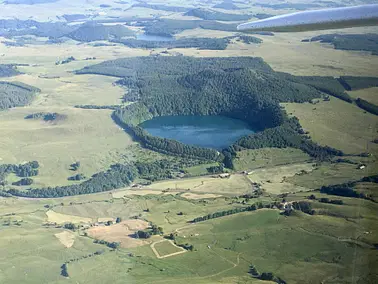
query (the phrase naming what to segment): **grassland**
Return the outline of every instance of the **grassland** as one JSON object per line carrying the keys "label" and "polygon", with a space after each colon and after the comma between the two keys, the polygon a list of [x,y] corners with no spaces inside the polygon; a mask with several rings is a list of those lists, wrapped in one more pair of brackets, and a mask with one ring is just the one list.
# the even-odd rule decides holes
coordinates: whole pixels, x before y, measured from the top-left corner
{"label": "grassland", "polygon": [[364,169],[358,169],[356,165],[344,163],[338,163],[334,164],[330,163],[325,163],[318,166],[312,171],[308,173],[285,178],[285,181],[289,182],[295,185],[311,188],[318,188],[324,185],[328,185],[339,184],[348,182],[358,180],[365,176],[373,175],[377,174],[378,169],[377,162],[368,163],[368,167]]}
{"label": "grassland", "polygon": [[231,175],[230,177],[224,179],[216,177],[205,177],[185,179],[183,180],[166,181],[155,183],[150,186],[145,187],[149,189],[172,190],[190,190],[190,192],[203,192],[207,193],[230,194],[241,194],[250,192],[252,190],[252,186],[248,179],[247,179],[242,175]]}
{"label": "grassland", "polygon": [[294,164],[269,168],[264,168],[255,170],[249,173],[248,178],[252,181],[256,183],[260,184],[262,189],[269,193],[278,194],[282,193],[304,191],[312,189],[309,185],[300,186],[287,182],[286,179],[301,174],[307,175],[314,169],[314,165],[310,163],[303,163],[301,164]]}
{"label": "grassland", "polygon": [[[260,283],[246,273],[252,263],[260,272],[272,272],[289,283],[317,283],[327,279],[337,279],[345,283],[352,283],[357,279],[366,283],[374,283],[374,275],[369,274],[369,265],[373,265],[375,251],[371,249],[377,238],[375,230],[377,204],[367,200],[339,197],[345,205],[324,204],[313,200],[313,207],[318,213],[313,216],[300,213],[287,217],[280,215],[278,209],[263,209],[253,212],[236,214],[191,225],[186,222],[196,217],[219,211],[242,206],[240,202],[245,199],[236,197],[190,200],[177,195],[162,195],[128,196],[116,199],[109,192],[87,196],[40,200],[16,199],[0,199],[0,224],[2,231],[0,250],[4,274],[0,274],[3,280],[12,279],[21,282],[39,283],[40,276],[32,270],[44,272],[46,281],[59,283],[64,281],[68,283],[95,281],[99,279],[105,283],[121,283],[115,275],[136,283],[154,282],[159,283]],[[90,218],[93,222],[99,218],[112,218],[121,217],[125,222],[107,227],[94,227],[87,231],[89,236],[110,241],[121,241],[122,247],[113,253],[104,246],[93,244],[91,239],[83,236],[83,231],[70,233],[71,242],[74,235],[73,247],[67,247],[55,236],[62,233],[62,229],[40,226],[48,220],[46,213],[53,211],[65,222],[73,221],[72,216],[81,219]],[[176,243],[188,243],[194,245],[194,250],[164,258],[157,258],[150,246],[150,242],[159,242],[162,237],[155,237],[145,243],[128,237],[134,230],[147,227],[144,219],[162,227],[165,234],[176,233]],[[267,169],[256,169],[251,176],[271,179],[274,184],[284,175],[292,183],[306,177],[305,186],[317,186],[322,182],[327,184],[327,177],[324,181],[318,176],[312,176],[317,170],[305,169],[307,174],[288,176],[303,169],[303,164],[299,166],[278,166]],[[155,245],[160,257],[179,251],[173,246],[165,241]],[[279,199],[273,191],[268,196],[252,199],[243,206],[259,201],[268,202]],[[305,200],[310,193],[299,192],[287,195],[286,201]],[[71,259],[78,259],[67,264],[69,280],[60,275],[60,265]],[[131,221],[143,223],[145,227],[135,226],[127,220],[135,215],[141,219]],[[12,261],[20,258],[21,254],[24,265],[11,266]],[[83,257],[98,250],[104,250],[102,254],[91,257]],[[204,194],[209,190],[203,186],[196,194]],[[313,191],[317,198],[329,196]],[[310,184],[310,176],[318,184]],[[227,179],[215,179],[227,183]],[[32,252],[27,248],[38,248]],[[64,238],[66,246],[69,240]],[[90,230],[97,230],[93,235]],[[374,186],[368,190],[374,191]],[[360,186],[366,188],[366,184]]]}
{"label": "grassland", "polygon": [[314,141],[322,145],[327,145],[341,150],[350,154],[358,154],[364,152],[376,153],[378,150],[378,145],[371,142],[375,139],[378,122],[377,116],[365,112],[356,106],[335,98],[333,98],[328,102],[322,101],[315,105],[309,104],[284,104],[286,111],[294,116],[298,117],[301,124],[305,130],[309,131],[309,134]]}
{"label": "grassland", "polygon": [[234,162],[235,170],[241,171],[242,169],[247,171],[259,168],[274,167],[273,166],[297,163],[308,161],[312,158],[302,151],[298,149],[290,148],[278,149],[280,148],[262,148],[264,149],[249,150],[245,150],[237,152],[237,156]]}

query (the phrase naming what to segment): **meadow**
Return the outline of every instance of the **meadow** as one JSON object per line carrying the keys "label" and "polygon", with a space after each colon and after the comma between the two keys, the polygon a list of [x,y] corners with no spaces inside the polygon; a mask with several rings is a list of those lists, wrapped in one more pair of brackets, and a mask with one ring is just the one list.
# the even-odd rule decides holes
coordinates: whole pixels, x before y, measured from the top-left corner
{"label": "meadow", "polygon": [[[296,116],[313,141],[342,150],[347,154],[342,162],[336,160],[316,161],[300,150],[292,148],[268,148],[238,151],[234,161],[235,169],[227,179],[208,175],[207,168],[220,164],[208,163],[183,168],[189,177],[166,180],[100,193],[59,198],[0,198],[0,283],[185,283],[189,284],[234,283],[274,283],[253,278],[248,272],[253,265],[259,273],[270,272],[288,283],[378,283],[374,270],[377,265],[376,249],[377,239],[377,203],[371,200],[328,195],[318,192],[319,187],[355,181],[378,173],[377,158],[378,144],[371,142],[377,138],[378,117],[332,96],[330,100],[316,103],[286,103],[281,105],[289,115]],[[177,162],[181,159],[143,148],[113,122],[109,109],[79,109],[74,105],[122,105],[122,97],[127,90],[114,84],[119,78],[96,75],[75,75],[73,71],[108,60],[127,57],[184,55],[198,57],[260,56],[275,70],[297,75],[342,76],[377,76],[378,57],[365,52],[336,50],[330,45],[317,42],[304,43],[300,41],[326,32],[291,33],[278,33],[273,36],[253,35],[264,40],[259,44],[246,44],[233,40],[225,50],[170,49],[147,49],[131,48],[118,44],[106,47],[107,42],[79,43],[71,40],[58,44],[28,44],[22,47],[10,47],[0,42],[1,64],[20,63],[29,65],[17,67],[23,74],[0,80],[22,82],[40,88],[41,92],[30,105],[0,112],[0,164],[16,164],[37,159],[41,165],[33,187],[41,187],[76,184],[66,179],[79,172],[87,178],[115,163],[138,161],[148,163],[164,159]],[[84,3],[68,0],[61,0],[53,4],[27,5],[1,5],[0,18],[8,18],[11,14],[26,20],[32,13],[34,20],[53,21],[65,14],[91,14],[94,19],[115,21],[114,17],[157,17],[188,20],[199,20],[182,14],[113,2],[111,7],[99,7],[104,1],[96,0]],[[292,10],[235,3],[243,10],[215,10],[223,13],[248,14],[260,13],[281,14]],[[260,202],[270,207],[192,223],[193,219],[217,212],[243,208]],[[178,33],[175,37],[228,37],[238,33],[197,28]],[[310,202],[314,215],[306,214],[297,209],[288,217],[272,203]],[[40,112],[57,112],[65,118],[56,121],[24,120],[25,116]],[[362,98],[377,104],[377,88],[347,92],[354,98]],[[148,229],[152,224],[162,228],[163,233],[144,240],[134,238],[135,231]],[[377,183],[359,182],[355,188],[377,200]],[[328,32],[356,33],[377,32],[376,26]],[[121,242],[116,250],[95,241]],[[182,6],[182,1],[174,0],[155,4]],[[81,165],[77,172],[70,170],[70,165],[79,160]],[[321,198],[342,201],[342,205],[322,202]],[[66,64],[55,64],[71,56],[77,59]],[[12,173],[7,179],[8,184],[19,179]],[[193,245],[190,251],[176,245]],[[119,223],[107,226],[103,224],[118,219]],[[75,225],[75,230],[64,228],[71,223]],[[356,156],[364,152],[371,153],[368,157]],[[191,1],[192,5],[205,4],[200,1]],[[366,168],[358,170],[358,164],[364,164]],[[139,32],[142,27],[128,27]]]}

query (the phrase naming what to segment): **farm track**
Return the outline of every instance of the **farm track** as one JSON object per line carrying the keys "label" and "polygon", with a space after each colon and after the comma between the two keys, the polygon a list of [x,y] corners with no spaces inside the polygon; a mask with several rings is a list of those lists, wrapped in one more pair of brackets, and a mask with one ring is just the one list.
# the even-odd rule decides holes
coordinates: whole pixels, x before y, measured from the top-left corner
{"label": "farm track", "polygon": [[[160,240],[162,241],[158,241],[151,244],[150,246],[155,255],[158,259],[161,259],[174,256],[177,255],[182,254],[188,252],[185,249],[178,246],[171,240]],[[180,249],[181,251],[166,255],[162,256],[159,254],[155,247],[155,245],[159,243],[166,242],[166,241],[171,243],[174,246]]]}

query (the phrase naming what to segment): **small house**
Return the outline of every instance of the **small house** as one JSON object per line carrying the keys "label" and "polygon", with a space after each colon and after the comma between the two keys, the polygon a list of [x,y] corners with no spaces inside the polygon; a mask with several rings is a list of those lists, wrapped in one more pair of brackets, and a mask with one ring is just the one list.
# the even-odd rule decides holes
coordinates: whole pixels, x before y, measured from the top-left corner
{"label": "small house", "polygon": [[222,173],[224,174],[219,174],[219,177],[222,178],[229,178],[230,176],[230,174],[228,173]]}

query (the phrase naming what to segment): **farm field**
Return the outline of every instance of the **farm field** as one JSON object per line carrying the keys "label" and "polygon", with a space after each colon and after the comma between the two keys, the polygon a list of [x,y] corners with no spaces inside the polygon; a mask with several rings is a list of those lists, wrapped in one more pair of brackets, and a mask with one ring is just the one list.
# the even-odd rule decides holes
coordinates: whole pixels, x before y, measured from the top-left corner
{"label": "farm field", "polygon": [[172,257],[182,253],[185,253],[186,251],[185,249],[177,247],[176,245],[168,240],[162,240],[164,241],[159,241],[152,244],[151,243],[151,248],[154,252],[158,258],[163,258]]}
{"label": "farm field", "polygon": [[[27,104],[13,100],[0,90],[0,283],[109,284],[181,283],[190,284],[287,284],[320,283],[377,284],[378,202],[378,116],[333,96],[327,97],[305,83],[293,83],[274,71],[286,72],[296,76],[340,76],[378,77],[378,57],[370,52],[335,49],[332,44],[303,40],[326,34],[378,34],[378,27],[363,27],[338,30],[265,34],[243,34],[231,28],[244,21],[227,21],[227,17],[247,15],[252,20],[285,13],[333,6],[366,4],[369,0],[296,1],[250,1],[242,0],[190,1],[10,0],[0,2],[0,81],[23,83],[40,89]],[[251,126],[257,137],[267,131],[296,121],[287,118],[297,117],[304,132],[296,126],[284,127],[271,135],[223,149],[199,149],[146,135],[137,127],[148,117],[183,115],[225,115],[243,120],[251,114]],[[132,35],[152,31],[156,36],[200,43],[201,48],[154,48],[152,42],[143,42]],[[361,98],[378,106],[378,88],[345,91],[354,99]],[[76,39],[62,30],[71,31],[73,27],[83,27],[86,33],[76,32]],[[246,108],[235,108],[245,104],[238,96],[231,98],[234,92],[253,102]],[[91,70],[103,75],[75,73],[97,63]],[[139,47],[132,48],[120,43],[119,39],[135,41]],[[254,119],[261,115],[262,124],[254,130]],[[114,25],[128,34],[108,32]],[[247,42],[249,35],[261,39],[261,43]],[[262,85],[273,91],[263,94]],[[239,82],[247,83],[241,89],[235,87]],[[167,20],[178,20],[172,28]],[[138,121],[131,128],[128,119]],[[135,61],[122,58],[144,57]],[[312,77],[316,85],[324,82]],[[30,34],[23,35],[25,24]],[[189,67],[181,69],[176,62]],[[108,40],[92,40],[98,36]],[[191,22],[194,28],[184,29]]]}

